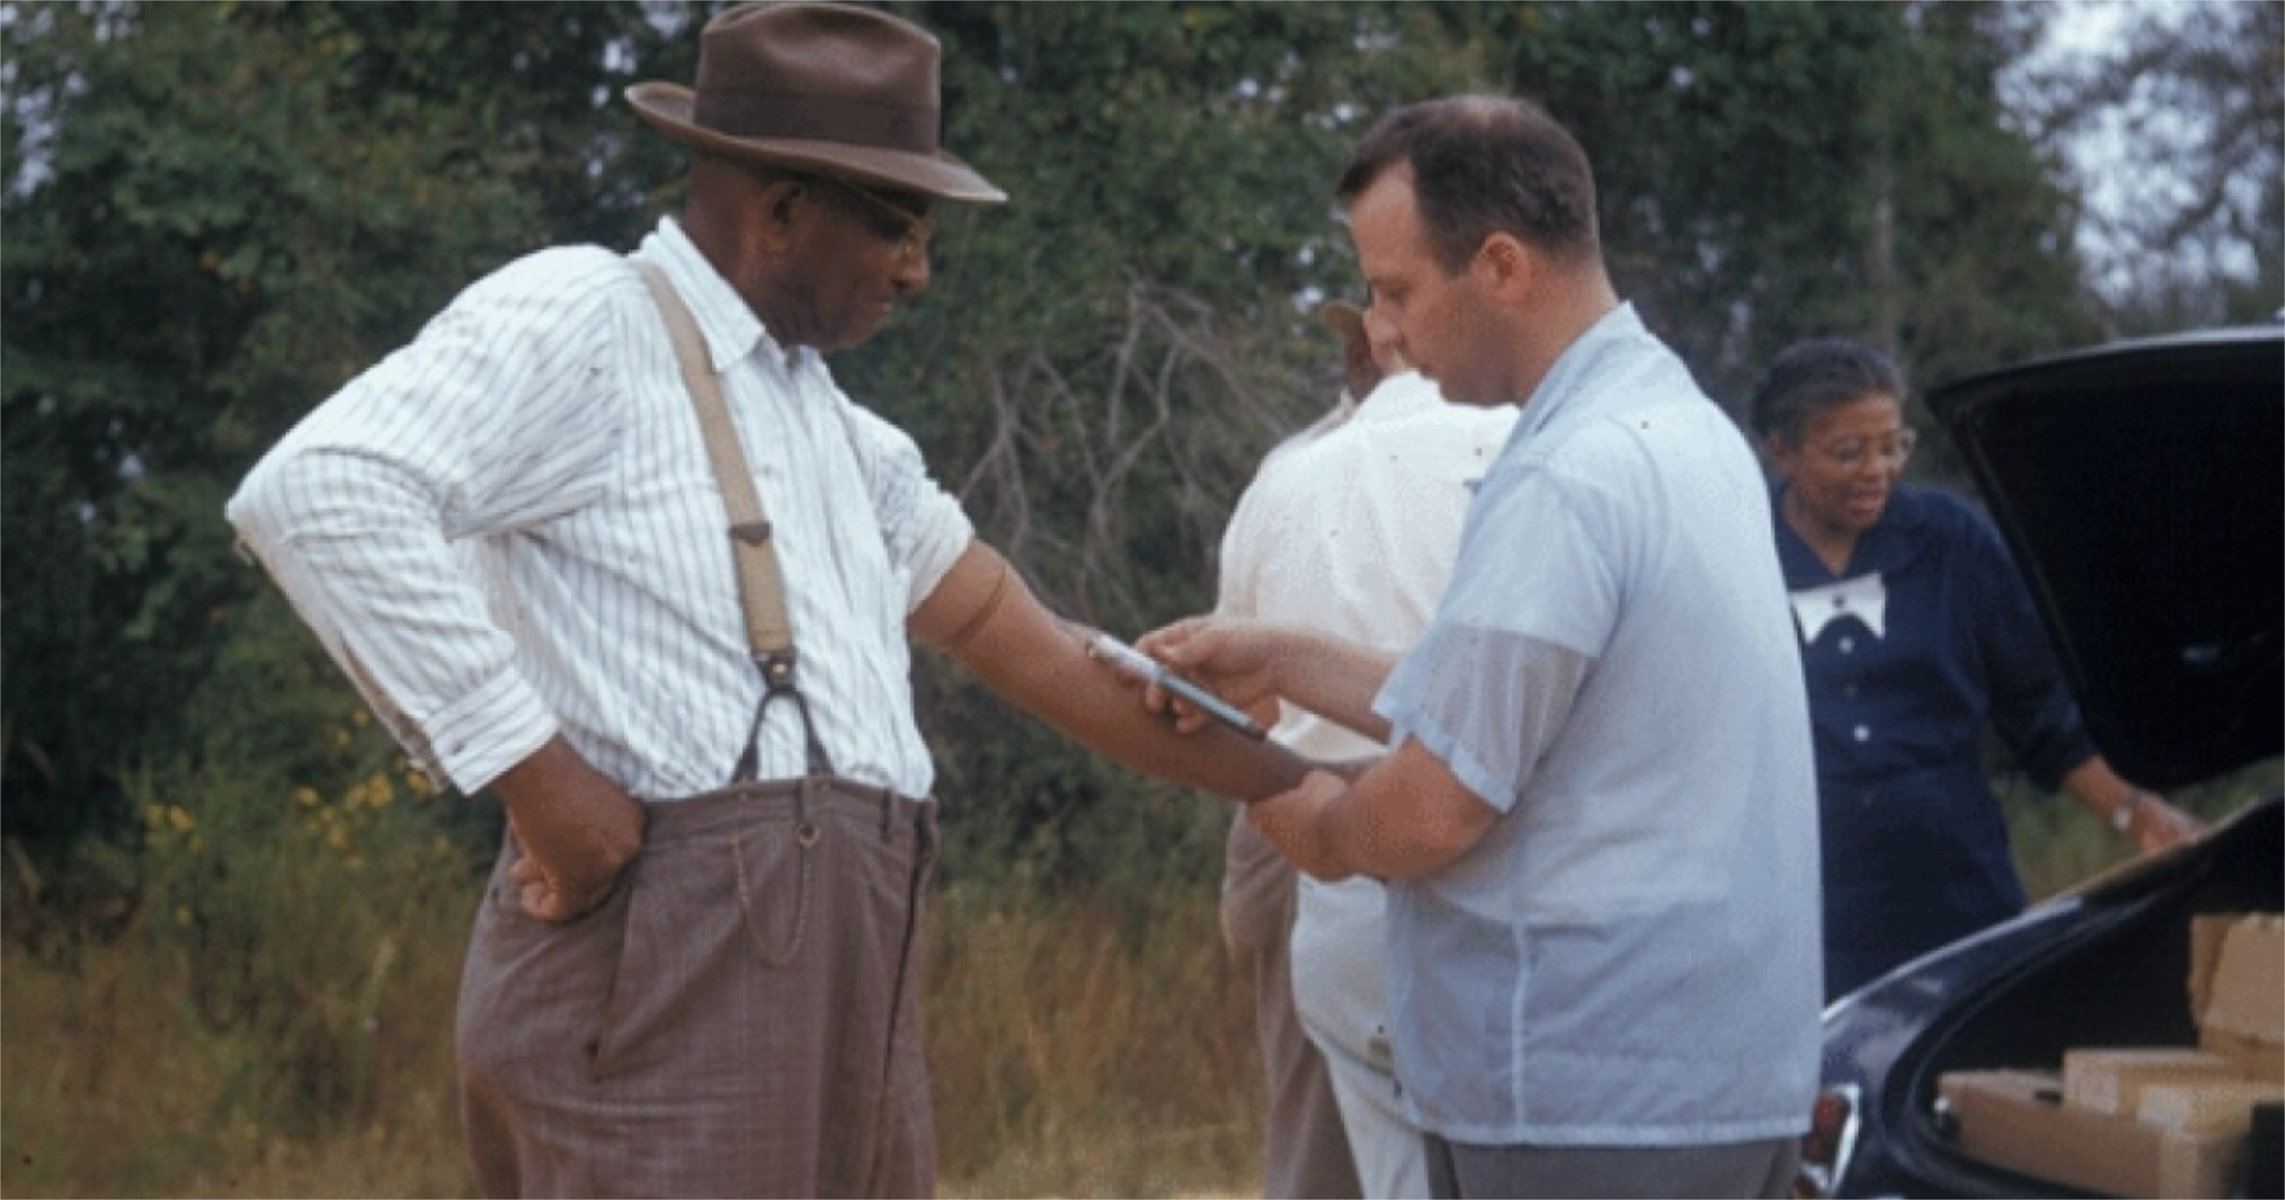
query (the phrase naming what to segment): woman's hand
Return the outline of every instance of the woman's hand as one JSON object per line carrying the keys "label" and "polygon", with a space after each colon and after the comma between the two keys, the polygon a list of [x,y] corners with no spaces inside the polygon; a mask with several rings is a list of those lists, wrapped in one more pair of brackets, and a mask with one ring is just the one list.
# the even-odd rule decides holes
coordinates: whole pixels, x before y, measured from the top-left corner
{"label": "woman's hand", "polygon": [[2195,817],[2173,806],[2153,793],[2143,792],[2137,794],[2125,831],[2143,853],[2152,853],[2189,841],[2205,831],[2206,825]]}

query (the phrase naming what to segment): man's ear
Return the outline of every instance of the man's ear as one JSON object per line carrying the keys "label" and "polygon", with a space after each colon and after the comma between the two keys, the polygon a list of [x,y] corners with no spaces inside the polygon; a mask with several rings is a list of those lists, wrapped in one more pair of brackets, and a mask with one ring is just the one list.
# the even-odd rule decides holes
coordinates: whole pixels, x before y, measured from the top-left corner
{"label": "man's ear", "polygon": [[751,202],[765,245],[779,250],[799,237],[799,224],[804,218],[802,202],[809,186],[801,181],[786,179],[756,181],[756,193]]}
{"label": "man's ear", "polygon": [[1538,251],[1511,234],[1498,232],[1489,236],[1479,249],[1473,268],[1487,272],[1487,281],[1497,295],[1525,297],[1535,288],[1546,265]]}

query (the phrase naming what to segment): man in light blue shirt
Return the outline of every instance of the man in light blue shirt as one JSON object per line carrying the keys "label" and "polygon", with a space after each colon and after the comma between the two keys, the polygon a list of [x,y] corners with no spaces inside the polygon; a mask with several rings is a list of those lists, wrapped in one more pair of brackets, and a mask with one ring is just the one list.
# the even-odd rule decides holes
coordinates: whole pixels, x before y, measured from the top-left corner
{"label": "man in light blue shirt", "polygon": [[1289,627],[1215,619],[1186,622],[1147,638],[1145,647],[1244,704],[1274,694],[1386,741],[1392,752],[1346,780],[1326,771],[1248,811],[1255,826],[1302,870],[1323,879],[1363,873],[1390,881],[1391,1004],[1397,1070],[1411,1115],[1428,1133],[1431,1184],[1438,1195],[1786,1195],[1817,1082],[1819,970],[1816,798],[1806,702],[1759,469],[1742,436],[1610,286],[1595,236],[1592,174],[1576,142],[1536,107],[1505,99],[1465,96],[1400,109],[1365,137],[1338,186],[1376,308],[1401,331],[1403,352],[1459,403],[1522,405],[1521,420],[1471,505],[1452,582],[1427,633],[1399,658]]}

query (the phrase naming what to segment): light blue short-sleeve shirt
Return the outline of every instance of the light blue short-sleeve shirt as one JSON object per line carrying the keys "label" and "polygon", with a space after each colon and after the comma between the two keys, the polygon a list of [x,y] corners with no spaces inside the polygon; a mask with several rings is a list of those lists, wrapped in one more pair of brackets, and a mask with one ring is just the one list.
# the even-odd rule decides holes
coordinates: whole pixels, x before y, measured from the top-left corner
{"label": "light blue short-sleeve shirt", "polygon": [[1441,871],[1390,887],[1391,996],[1398,1072],[1414,1120],[1450,1140],[1475,1144],[1684,1146],[1791,1136],[1805,1130],[1818,1074],[1820,970],[1816,784],[1800,662],[1769,529],[1767,490],[1743,435],[1697,387],[1683,364],[1622,305],[1568,349],[1532,396],[1470,510],[1454,578],[1429,631],[1401,660],[1375,703],[1401,740],[1417,739],[1500,815],[1482,841]]}

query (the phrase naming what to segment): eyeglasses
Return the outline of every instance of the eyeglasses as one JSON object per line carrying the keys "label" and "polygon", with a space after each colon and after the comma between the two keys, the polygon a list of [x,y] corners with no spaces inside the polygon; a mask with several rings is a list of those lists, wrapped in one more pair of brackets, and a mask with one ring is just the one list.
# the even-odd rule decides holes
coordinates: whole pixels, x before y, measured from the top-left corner
{"label": "eyeglasses", "polygon": [[834,176],[805,176],[805,182],[824,185],[860,201],[872,209],[874,215],[863,223],[874,233],[885,241],[897,243],[900,254],[908,258],[922,258],[935,231],[937,218],[931,213],[914,211],[867,187]]}
{"label": "eyeglasses", "polygon": [[1865,465],[1869,457],[1876,456],[1884,466],[1900,468],[1909,460],[1916,446],[1917,436],[1914,430],[1901,429],[1883,438],[1850,437],[1832,440],[1813,447],[1817,453],[1838,467],[1848,470],[1855,470]]}

